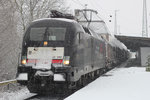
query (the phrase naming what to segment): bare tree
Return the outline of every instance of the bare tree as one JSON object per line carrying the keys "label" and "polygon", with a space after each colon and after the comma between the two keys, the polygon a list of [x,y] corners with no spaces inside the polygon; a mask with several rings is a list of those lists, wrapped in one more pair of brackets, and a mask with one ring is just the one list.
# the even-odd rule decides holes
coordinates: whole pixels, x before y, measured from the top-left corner
{"label": "bare tree", "polygon": [[16,73],[16,68],[17,64],[16,60],[17,60],[18,42],[19,37],[17,36],[16,31],[16,27],[15,12],[15,8],[13,2],[10,0],[0,0],[0,80],[5,80],[14,78],[14,74]]}
{"label": "bare tree", "polygon": [[63,4],[65,4],[64,0],[14,0],[14,1],[16,5],[17,11],[20,19],[18,23],[19,31],[19,32],[24,33],[25,30],[29,23],[34,20],[41,18],[45,18],[46,17],[50,14],[50,10],[55,9],[63,11],[65,11],[67,7],[65,7],[65,5]]}

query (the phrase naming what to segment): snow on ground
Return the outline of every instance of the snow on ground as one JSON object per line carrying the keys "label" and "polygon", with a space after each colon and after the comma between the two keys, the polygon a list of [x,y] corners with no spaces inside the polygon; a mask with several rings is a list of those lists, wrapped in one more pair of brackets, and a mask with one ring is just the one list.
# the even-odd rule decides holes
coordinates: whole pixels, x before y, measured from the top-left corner
{"label": "snow on ground", "polygon": [[72,95],[65,99],[66,100],[150,100],[150,95],[149,97],[150,91],[150,72],[146,72],[144,67],[132,67],[130,68],[116,68],[95,80],[95,81],[91,83],[87,86],[76,92]]}
{"label": "snow on ground", "polygon": [[28,93],[30,92],[26,89],[28,88],[24,88],[18,91],[14,92],[7,93],[9,92],[1,93],[0,94],[0,100],[23,100],[33,96],[37,94]]}
{"label": "snow on ground", "polygon": [[[102,76],[97,79],[96,80],[85,87],[76,92],[64,100],[150,100],[150,95],[149,97],[150,89],[150,72],[146,72],[144,67],[132,67],[128,68],[116,68]],[[8,93],[9,92],[1,93],[0,94],[0,100],[22,100],[37,94],[31,94],[27,89],[27,87],[16,92],[12,92]]]}

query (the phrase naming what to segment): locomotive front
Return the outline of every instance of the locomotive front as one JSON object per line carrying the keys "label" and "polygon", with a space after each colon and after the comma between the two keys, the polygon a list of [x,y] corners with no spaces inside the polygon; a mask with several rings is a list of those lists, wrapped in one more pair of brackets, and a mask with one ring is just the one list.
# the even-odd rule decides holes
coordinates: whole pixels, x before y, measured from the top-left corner
{"label": "locomotive front", "polygon": [[32,22],[25,33],[23,40],[22,46],[21,61],[18,67],[17,79],[20,84],[25,84],[31,92],[35,92],[46,91],[46,90],[50,91],[56,87],[54,86],[62,86],[59,88],[66,87],[63,85],[66,85],[69,80],[69,76],[71,71],[71,54],[72,48],[71,48],[73,36],[74,34],[74,30],[71,20],[67,20],[67,18],[65,21],[60,19],[42,19],[44,20],[40,20]]}

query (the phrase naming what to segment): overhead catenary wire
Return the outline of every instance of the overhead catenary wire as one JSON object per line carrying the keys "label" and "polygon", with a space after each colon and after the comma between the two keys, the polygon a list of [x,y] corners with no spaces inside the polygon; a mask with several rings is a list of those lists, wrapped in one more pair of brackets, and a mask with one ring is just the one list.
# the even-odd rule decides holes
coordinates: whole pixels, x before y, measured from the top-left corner
{"label": "overhead catenary wire", "polygon": [[[92,6],[93,8],[94,6],[94,10],[95,8],[98,12],[102,12],[107,15],[109,14],[109,16],[111,12],[111,14],[115,12],[112,10],[105,9],[98,3],[94,0],[91,1],[91,0],[90,1],[90,3]],[[102,14],[101,16],[103,16]],[[109,13],[108,14],[108,12],[109,12]]]}
{"label": "overhead catenary wire", "polygon": [[[99,19],[104,20],[104,22],[108,22],[106,21],[110,19],[109,15],[110,16],[114,16],[114,10],[109,10],[105,9],[101,6],[99,2],[103,2],[102,1],[98,1],[98,2],[95,0],[91,0],[93,1],[90,0],[86,2],[88,3],[87,4],[90,6],[91,6],[92,9],[94,9],[99,12],[97,16]],[[85,4],[81,3],[81,1],[79,0],[72,0],[74,3],[84,8],[86,7]],[[104,23],[107,24],[109,23]],[[108,24],[108,26],[109,26],[109,25]],[[109,30],[109,32],[110,32],[110,31]],[[112,31],[112,33],[113,33],[113,32]]]}
{"label": "overhead catenary wire", "polygon": [[[108,15],[109,14],[109,15],[112,15],[113,14],[107,13],[109,11],[112,13],[114,11],[106,10],[102,8],[102,6],[100,4],[96,3],[96,1],[94,0],[94,3],[93,0],[91,1],[91,0],[89,0],[90,4],[92,7],[93,8],[99,12],[101,12],[104,13],[105,15]],[[83,3],[82,4],[80,0],[71,0],[78,5],[84,8],[85,8],[86,6],[85,6],[86,4],[83,4]],[[101,19],[107,19],[100,13],[98,15],[101,15],[99,16]],[[100,10],[100,9],[102,9]],[[88,4],[88,3],[87,3]],[[100,16],[101,16],[101,17]]]}

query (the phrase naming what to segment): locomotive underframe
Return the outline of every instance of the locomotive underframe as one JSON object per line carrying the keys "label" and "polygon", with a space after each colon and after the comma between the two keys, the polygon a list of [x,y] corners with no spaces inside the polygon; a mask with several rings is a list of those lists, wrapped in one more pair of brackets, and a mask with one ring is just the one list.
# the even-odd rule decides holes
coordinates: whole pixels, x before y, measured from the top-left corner
{"label": "locomotive underframe", "polygon": [[[33,69],[32,68],[31,66],[27,66],[21,67],[21,65],[18,69],[18,72],[21,73],[28,73],[28,80],[18,80],[18,84],[19,83],[23,85],[27,85],[27,86],[30,91],[30,92],[37,93],[43,93],[48,92],[46,93],[55,92],[59,92],[64,93],[64,92],[69,90],[73,90],[86,85],[86,84],[92,80],[93,80],[106,71],[106,69],[105,68],[97,69],[93,69],[93,71],[84,71],[84,69],[72,67],[52,68],[53,73],[64,73],[66,76],[66,80],[64,81],[55,81],[53,80],[53,76],[39,76],[35,77],[35,74],[37,70]],[[86,68],[85,70],[87,70]]]}

